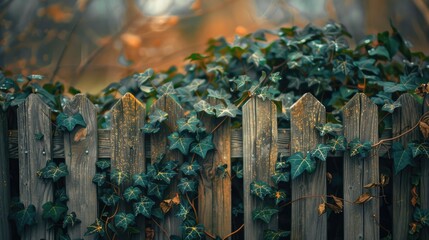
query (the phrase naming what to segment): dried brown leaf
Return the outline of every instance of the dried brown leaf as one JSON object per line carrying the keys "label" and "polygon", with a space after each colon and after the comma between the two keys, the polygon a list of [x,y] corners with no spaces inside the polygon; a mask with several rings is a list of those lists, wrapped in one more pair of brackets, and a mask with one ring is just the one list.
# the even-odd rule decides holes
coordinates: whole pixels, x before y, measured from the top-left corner
{"label": "dried brown leaf", "polygon": [[87,135],[87,128],[79,128],[81,129],[77,130],[74,136],[74,142],[78,142],[82,140],[85,140]]}
{"label": "dried brown leaf", "polygon": [[369,193],[365,193],[361,195],[357,198],[359,199],[356,199],[354,203],[359,204],[361,204],[369,201],[374,197]]}
{"label": "dried brown leaf", "polygon": [[424,121],[428,121],[429,119],[425,118],[423,118],[419,123],[419,127],[421,132],[425,139],[427,139],[429,136],[429,124],[428,122],[424,122]]}
{"label": "dried brown leaf", "polygon": [[320,203],[322,204],[319,204],[318,210],[319,216],[323,215],[326,211],[325,203]]}
{"label": "dried brown leaf", "polygon": [[366,189],[377,187],[381,184],[378,183],[372,183],[365,185],[364,188],[368,188]]}
{"label": "dried brown leaf", "polygon": [[165,214],[170,211],[171,207],[172,209],[173,204],[176,205],[180,204],[180,198],[178,194],[176,193],[175,197],[171,198],[172,199],[167,199],[163,200],[160,204],[160,207],[163,213]]}
{"label": "dried brown leaf", "polygon": [[343,208],[343,201],[339,198],[333,195],[332,196],[333,200],[334,199],[336,205],[341,209]]}
{"label": "dried brown leaf", "polygon": [[380,183],[383,188],[384,186],[388,185],[389,181],[390,181],[390,177],[388,175],[382,174],[381,173],[380,179]]}
{"label": "dried brown leaf", "polygon": [[421,96],[423,96],[428,93],[429,93],[429,84],[421,84],[420,86],[415,89],[415,93]]}
{"label": "dried brown leaf", "polygon": [[326,175],[327,181],[329,185],[332,181],[333,177],[331,173],[329,172],[327,172]]}
{"label": "dried brown leaf", "polygon": [[331,209],[334,213],[340,213],[342,212],[342,208],[341,208],[338,206],[334,204],[326,203],[326,206]]}
{"label": "dried brown leaf", "polygon": [[418,201],[418,197],[419,197],[417,192],[417,188],[418,187],[414,186],[413,187],[411,190],[411,195],[412,197],[410,201],[411,201],[411,205],[414,207],[415,207]]}

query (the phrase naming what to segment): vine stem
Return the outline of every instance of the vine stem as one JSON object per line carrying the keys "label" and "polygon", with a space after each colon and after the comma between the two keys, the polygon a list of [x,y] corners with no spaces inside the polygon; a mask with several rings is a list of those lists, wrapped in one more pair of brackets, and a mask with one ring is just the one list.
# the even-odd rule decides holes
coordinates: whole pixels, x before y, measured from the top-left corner
{"label": "vine stem", "polygon": [[166,236],[168,239],[170,234],[153,218],[150,219],[161,229],[161,230]]}
{"label": "vine stem", "polygon": [[186,194],[187,199],[193,210],[195,215],[196,221],[197,224],[198,222],[198,214],[195,207],[193,203],[189,198],[188,194]]}
{"label": "vine stem", "polygon": [[243,229],[244,225],[243,223],[238,229],[224,237],[223,240],[225,240],[230,237],[237,233]]}

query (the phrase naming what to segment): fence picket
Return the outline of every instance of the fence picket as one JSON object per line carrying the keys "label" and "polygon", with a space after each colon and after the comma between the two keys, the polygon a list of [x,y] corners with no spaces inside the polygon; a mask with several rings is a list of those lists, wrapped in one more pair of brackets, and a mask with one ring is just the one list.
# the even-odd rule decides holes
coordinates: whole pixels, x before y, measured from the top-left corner
{"label": "fence picket", "polygon": [[[183,162],[183,155],[177,150],[172,151],[168,150],[168,136],[177,129],[177,125],[176,121],[184,116],[184,110],[177,102],[168,95],[164,95],[153,104],[152,111],[159,109],[169,114],[168,117],[164,122],[160,130],[151,136],[151,156],[152,164],[161,154],[165,154],[164,159],[167,161],[174,160],[178,160],[180,164]],[[181,220],[170,211],[159,224],[163,227],[165,231],[171,235],[175,235],[180,236],[181,234],[180,228]],[[172,198],[178,191],[177,186],[178,180],[173,180],[169,188],[165,191],[169,193],[168,198]],[[155,228],[155,240],[167,239],[163,232],[157,225]],[[185,201],[187,200],[183,199],[181,200]]]}
{"label": "fence picket", "polygon": [[[354,201],[364,193],[369,192],[374,198],[368,202],[361,204],[345,204],[344,209],[344,239],[379,239],[379,210],[378,189],[374,188],[369,190],[363,188],[366,184],[379,182],[379,170],[378,153],[374,150],[372,150],[369,157],[363,159],[357,156],[351,158],[349,153],[345,153],[343,166],[344,172],[344,199],[350,201]],[[378,141],[378,114],[377,107],[364,93],[358,93],[343,107],[343,115],[344,135],[349,142],[357,138],[361,141],[370,141],[374,143]]]}
{"label": "fence picket", "polygon": [[[422,174],[421,173],[420,184],[420,200],[421,208],[424,209],[428,210],[429,208],[429,163],[428,159],[425,159],[421,161],[421,166],[420,170]],[[423,229],[420,235],[422,240],[429,240],[429,227],[427,227]],[[425,113],[429,111],[429,96],[427,93],[426,95],[423,104],[423,112]]]}
{"label": "fence picket", "polygon": [[86,124],[86,128],[78,127],[70,133],[64,133],[65,162],[69,170],[69,174],[66,178],[66,189],[69,200],[67,204],[70,212],[75,212],[77,216],[81,221],[80,225],[75,226],[68,228],[68,233],[71,239],[83,238],[86,239],[91,239],[90,236],[84,237],[85,232],[85,227],[93,223],[97,216],[97,192],[96,185],[91,181],[96,171],[97,150],[98,146],[97,141],[97,134],[98,130],[97,121],[97,111],[94,105],[83,95],[79,94],[74,97],[64,108],[64,113],[71,116],[79,112],[82,115]]}
{"label": "fence picket", "polygon": [[[318,144],[323,142],[323,138],[319,134],[315,128],[317,124],[326,122],[326,111],[324,106],[311,94],[307,93],[298,100],[291,108],[291,153],[300,152],[305,153],[315,148]],[[319,217],[317,209],[321,202],[320,198],[311,198],[298,201],[292,204],[292,212],[291,239],[327,239],[327,219],[326,214]],[[292,198],[297,199],[307,196],[326,195],[326,163],[321,161],[317,160],[317,166],[315,172],[308,174],[305,173],[292,181]]]}
{"label": "fence picket", "polygon": [[[42,213],[42,205],[49,201],[53,201],[53,192],[52,183],[44,181],[37,176],[37,171],[45,167],[47,160],[52,160],[51,155],[51,138],[52,134],[51,119],[51,111],[47,105],[43,102],[37,94],[31,94],[18,109],[18,125],[19,135],[18,139],[19,145],[19,168],[20,200],[27,208],[30,203],[36,207],[36,216],[37,224],[28,228],[22,233],[21,238],[23,240],[41,239],[50,240],[54,240],[54,232],[49,229],[49,223],[41,219]],[[43,133],[43,137],[39,140],[35,137]]]}
{"label": "fence picket", "polygon": [[[140,173],[146,170],[145,164],[145,155],[144,134],[139,130],[143,127],[145,120],[145,106],[131,94],[127,93],[114,105],[111,111],[111,132],[110,136],[111,144],[111,167],[130,174],[130,178],[134,174]],[[144,220],[140,217],[136,225],[142,230],[140,233],[133,235],[133,239],[144,239]],[[120,209],[129,212],[133,212],[130,204],[127,204],[122,201],[120,204]],[[131,185],[129,181],[121,186],[121,193],[123,193],[125,189]]]}
{"label": "fence picket", "polygon": [[[202,168],[201,175],[202,179],[199,184],[198,211],[201,223],[203,224],[208,232],[221,236],[225,236],[231,232],[232,207],[231,186],[231,179],[229,176],[223,177],[216,175],[216,167],[225,164],[227,165],[226,173],[231,174],[231,138],[230,117],[220,118],[205,116],[202,121],[208,132],[214,130],[213,135],[213,142],[216,150],[208,154],[201,164]],[[221,100],[210,100],[211,105],[221,104]]]}
{"label": "fence picket", "polygon": [[[393,175],[393,220],[393,239],[398,240],[407,239],[408,235],[409,225],[412,218],[412,207],[410,203],[411,183],[411,169],[408,167],[400,171],[397,175]],[[401,104],[401,107],[396,108],[392,116],[393,128],[392,135],[397,136],[415,125],[420,117],[421,113],[421,105],[408,93],[402,95],[396,102]],[[418,128],[397,140],[399,142],[406,148],[407,143],[421,138]]]}
{"label": "fence picket", "polygon": [[269,101],[263,101],[262,99],[254,97],[247,102],[243,107],[243,173],[244,177],[243,181],[244,195],[244,239],[263,239],[263,234],[264,230],[269,229],[276,230],[278,225],[277,215],[273,216],[269,224],[265,224],[259,220],[255,221],[252,218],[252,211],[260,209],[264,206],[263,201],[250,194],[250,184],[255,180],[260,180],[272,184],[271,176],[274,171],[277,158],[277,140],[278,138],[276,108],[275,104]]}
{"label": "fence picket", "polygon": [[8,139],[7,132],[8,134],[7,116],[6,112],[0,109],[0,239],[10,239],[10,228],[8,218],[10,198],[9,168],[8,145]]}

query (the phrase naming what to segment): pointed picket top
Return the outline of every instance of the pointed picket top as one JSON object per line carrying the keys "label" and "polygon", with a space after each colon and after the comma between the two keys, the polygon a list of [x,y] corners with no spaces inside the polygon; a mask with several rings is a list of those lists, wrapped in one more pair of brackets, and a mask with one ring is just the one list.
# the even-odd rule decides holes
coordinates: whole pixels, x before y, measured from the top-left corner
{"label": "pointed picket top", "polygon": [[[77,94],[72,100],[68,102],[64,108],[64,113],[70,116],[79,113],[81,114],[86,124],[86,128],[79,127],[70,132],[64,132],[64,139],[65,161],[69,170],[69,174],[66,178],[66,193],[69,198],[68,205],[69,209],[75,212],[81,222],[79,226],[88,226],[92,224],[98,213],[97,196],[97,189],[95,185],[88,176],[93,176],[96,172],[97,149],[98,145],[97,109],[91,101],[82,94]],[[86,231],[84,227],[69,227],[68,232],[71,239],[79,238],[83,237]],[[84,239],[90,239],[90,237],[84,237]],[[86,199],[84,202],[82,196]]]}

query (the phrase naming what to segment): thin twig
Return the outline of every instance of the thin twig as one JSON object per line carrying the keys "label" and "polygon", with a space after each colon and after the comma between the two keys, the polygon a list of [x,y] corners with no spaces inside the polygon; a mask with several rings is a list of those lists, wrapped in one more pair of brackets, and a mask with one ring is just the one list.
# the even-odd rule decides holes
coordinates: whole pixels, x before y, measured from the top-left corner
{"label": "thin twig", "polygon": [[189,198],[188,194],[186,194],[187,199],[193,210],[195,215],[195,220],[197,224],[198,222],[198,214],[196,209],[193,203]]}
{"label": "thin twig", "polygon": [[224,237],[223,240],[225,240],[230,237],[239,232],[244,226],[244,224],[242,224],[238,229]]}
{"label": "thin twig", "polygon": [[420,118],[420,120],[410,129],[394,137],[389,138],[385,139],[384,139],[373,145],[372,146],[373,148],[378,146],[384,143],[385,142],[392,141],[397,139],[409,133],[419,126],[419,124],[422,118]]}
{"label": "thin twig", "polygon": [[170,235],[154,218],[151,218],[152,221],[156,223],[155,224],[160,228],[158,229],[162,229],[160,230],[165,234],[168,239]]}

